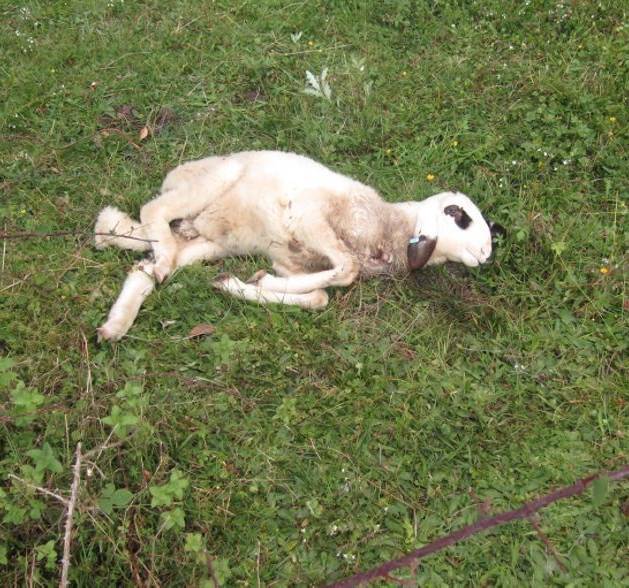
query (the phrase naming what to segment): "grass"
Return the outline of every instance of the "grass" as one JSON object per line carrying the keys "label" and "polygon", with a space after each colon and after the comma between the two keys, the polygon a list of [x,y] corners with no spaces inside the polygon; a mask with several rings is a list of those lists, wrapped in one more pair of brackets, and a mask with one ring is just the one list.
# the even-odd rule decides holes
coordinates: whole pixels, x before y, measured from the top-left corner
{"label": "grass", "polygon": [[[0,569],[5,585],[52,585],[58,582],[64,507],[8,475],[68,496],[77,441],[87,450],[120,439],[83,470],[70,571],[72,585],[211,585],[206,556],[211,555],[215,575],[227,586],[313,586],[373,566],[475,519],[477,500],[489,500],[493,510],[508,508],[574,479],[627,461],[629,430],[627,372],[627,92],[629,53],[627,14],[618,2],[431,1],[181,2],[104,0],[3,2],[1,6],[0,228],[5,231],[86,231],[78,237],[2,241],[0,288],[1,484]],[[256,306],[220,296],[208,286],[213,276],[226,269],[246,278],[263,260],[234,260],[182,270],[147,301],[129,336],[117,345],[96,345],[94,336],[134,259],[130,252],[93,250],[88,236],[99,208],[112,203],[135,215],[173,165],[210,154],[257,148],[296,150],[375,186],[390,200],[418,199],[442,189],[459,188],[510,230],[492,265],[473,272],[457,267],[429,269],[408,280],[373,281],[334,291],[325,312]],[[563,573],[529,524],[519,523],[479,536],[424,561],[416,580],[421,586],[627,586],[627,484],[618,484],[599,507],[587,496],[554,505],[542,516],[542,526],[568,568]],[[331,98],[304,93],[307,70],[319,77],[327,67]],[[192,326],[212,323],[213,336],[185,339]]]}

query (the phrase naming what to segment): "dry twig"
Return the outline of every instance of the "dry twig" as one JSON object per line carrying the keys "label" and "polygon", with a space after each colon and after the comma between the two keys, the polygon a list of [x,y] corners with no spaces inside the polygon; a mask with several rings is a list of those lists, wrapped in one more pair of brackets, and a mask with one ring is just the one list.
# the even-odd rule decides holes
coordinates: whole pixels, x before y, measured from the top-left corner
{"label": "dry twig", "polygon": [[45,488],[38,486],[34,485],[26,480],[23,479],[9,472],[8,476],[33,489],[41,493],[49,496],[55,499],[63,504],[67,506],[68,504],[68,500],[60,495],[53,492]]}
{"label": "dry twig", "polygon": [[68,587],[68,575],[70,563],[70,553],[74,511],[76,506],[80,482],[81,462],[82,457],[81,450],[81,442],[77,442],[75,462],[73,468],[73,481],[71,487],[71,491],[67,509],[65,527],[61,577],[59,587],[64,588]]}

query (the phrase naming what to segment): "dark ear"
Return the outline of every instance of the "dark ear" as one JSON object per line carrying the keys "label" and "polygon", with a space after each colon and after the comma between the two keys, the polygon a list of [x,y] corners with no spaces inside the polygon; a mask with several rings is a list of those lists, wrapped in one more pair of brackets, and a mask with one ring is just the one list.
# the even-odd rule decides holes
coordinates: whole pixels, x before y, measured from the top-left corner
{"label": "dark ear", "polygon": [[466,212],[463,208],[457,205],[449,205],[444,208],[444,214],[454,217],[456,224],[462,229],[467,229],[470,224],[471,224],[472,220],[470,216]]}
{"label": "dark ear", "polygon": [[407,249],[407,262],[410,270],[416,270],[422,268],[427,263],[435,249],[437,241],[437,239],[431,239],[424,236],[420,236],[410,240]]}
{"label": "dark ear", "polygon": [[488,221],[488,225],[490,229],[492,240],[494,240],[498,237],[505,238],[507,234],[506,229],[501,225],[492,221]]}

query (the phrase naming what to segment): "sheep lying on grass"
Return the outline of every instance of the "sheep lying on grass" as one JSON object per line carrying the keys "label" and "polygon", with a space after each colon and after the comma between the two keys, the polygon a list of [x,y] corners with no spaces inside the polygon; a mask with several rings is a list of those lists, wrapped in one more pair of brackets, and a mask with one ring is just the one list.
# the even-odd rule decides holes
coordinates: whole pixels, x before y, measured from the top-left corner
{"label": "sheep lying on grass", "polygon": [[472,201],[461,193],[443,192],[419,202],[386,203],[371,187],[332,171],[311,159],[291,153],[266,151],[252,151],[212,157],[182,164],[167,175],[159,195],[142,207],[139,223],[113,207],[102,209],[95,226],[97,248],[113,246],[141,251],[153,250],[153,258],[142,261],[130,272],[106,322],[97,330],[101,339],[116,340],[124,336],[132,324],[143,301],[152,291],[155,281],[161,282],[175,269],[197,261],[249,254],[261,254],[270,258],[274,274],[259,271],[247,283],[225,274],[213,281],[213,286],[237,297],[262,303],[281,303],[316,309],[325,307],[329,299],[325,289],[330,286],[347,286],[360,277],[401,273],[448,261],[461,262],[468,266],[477,266],[489,258],[492,248],[490,227]]}

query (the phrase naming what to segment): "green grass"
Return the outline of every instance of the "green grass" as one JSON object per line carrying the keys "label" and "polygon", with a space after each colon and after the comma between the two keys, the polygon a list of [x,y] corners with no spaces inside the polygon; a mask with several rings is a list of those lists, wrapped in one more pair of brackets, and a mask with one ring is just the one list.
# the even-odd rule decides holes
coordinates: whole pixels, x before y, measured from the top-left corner
{"label": "green grass", "polygon": [[[619,2],[422,1],[168,2],[119,0],[2,2],[0,24],[0,230],[11,231],[85,230],[83,237],[2,241],[1,247],[0,342],[1,361],[0,572],[5,585],[54,585],[58,580],[64,510],[54,499],[34,492],[9,474],[67,496],[77,441],[88,451],[111,438],[124,440],[83,470],[70,570],[72,585],[200,585],[208,582],[207,553],[226,586],[314,586],[395,557],[478,517],[472,492],[500,511],[587,474],[628,462],[627,251],[629,24]],[[218,153],[257,148],[296,150],[375,186],[388,200],[420,199],[442,189],[460,188],[510,231],[492,265],[473,272],[457,267],[429,269],[408,280],[376,280],[333,291],[330,306],[321,313],[248,304],[217,294],[208,284],[225,269],[247,278],[264,260],[233,260],[181,270],[147,301],[128,337],[116,345],[96,345],[94,336],[134,259],[130,252],[93,250],[88,236],[99,208],[112,203],[133,214],[155,193],[165,173],[181,161]],[[600,507],[588,495],[551,506],[541,523],[569,570],[562,573],[530,525],[520,522],[472,539],[426,560],[418,570],[418,586],[627,586],[627,484],[617,484]],[[305,95],[306,69],[317,75],[327,66],[333,99]],[[177,116],[141,142],[140,128],[154,125],[165,107]],[[199,323],[212,323],[216,333],[202,339],[184,338]],[[124,120],[118,114],[124,105],[135,110]]]}

